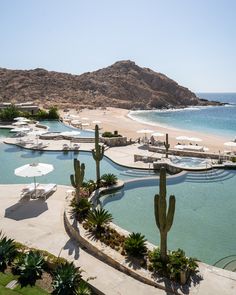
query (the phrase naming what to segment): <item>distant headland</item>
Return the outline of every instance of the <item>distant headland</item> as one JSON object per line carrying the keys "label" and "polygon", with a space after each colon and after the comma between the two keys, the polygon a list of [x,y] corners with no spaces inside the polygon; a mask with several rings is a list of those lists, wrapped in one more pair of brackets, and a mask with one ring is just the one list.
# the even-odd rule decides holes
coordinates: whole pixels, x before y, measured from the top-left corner
{"label": "distant headland", "polygon": [[132,61],[127,60],[125,61],[119,61],[108,67],[99,70],[78,75],[49,71],[39,68],[32,70],[11,70],[0,67],[0,102],[23,102],[32,101],[45,107],[55,105],[61,108],[66,107],[94,108],[99,107],[115,107],[129,109],[145,109],[179,108],[191,106],[212,105],[221,105],[221,103],[202,99],[198,97],[186,87],[181,86],[176,82],[163,74],[154,71],[148,68],[141,68]]}

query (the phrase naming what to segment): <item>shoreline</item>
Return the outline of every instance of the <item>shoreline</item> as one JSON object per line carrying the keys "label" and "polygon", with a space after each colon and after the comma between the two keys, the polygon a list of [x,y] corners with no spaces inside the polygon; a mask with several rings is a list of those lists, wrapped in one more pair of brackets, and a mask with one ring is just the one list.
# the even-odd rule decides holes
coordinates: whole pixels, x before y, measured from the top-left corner
{"label": "shoreline", "polygon": [[[69,109],[69,114],[76,115],[80,117],[83,122],[83,118],[87,118],[86,122],[89,122],[92,129],[96,125],[90,122],[97,120],[102,122],[99,125],[102,129],[101,133],[105,131],[109,131],[113,132],[116,130],[122,135],[126,136],[135,140],[142,136],[142,134],[138,134],[136,130],[145,129],[143,128],[149,129],[151,125],[154,128],[150,128],[155,132],[168,133],[169,135],[169,141],[172,147],[178,143],[177,136],[199,137],[203,141],[198,145],[202,145],[209,148],[209,152],[219,153],[219,151],[230,150],[224,146],[224,142],[232,140],[226,136],[220,136],[213,134],[209,134],[202,132],[176,128],[171,126],[164,126],[161,124],[156,123],[142,122],[133,118],[129,114],[131,110],[109,107],[105,109],[83,109],[77,112],[73,109]],[[68,114],[60,110],[60,115],[63,117]],[[165,137],[159,137],[160,140],[165,140]]]}

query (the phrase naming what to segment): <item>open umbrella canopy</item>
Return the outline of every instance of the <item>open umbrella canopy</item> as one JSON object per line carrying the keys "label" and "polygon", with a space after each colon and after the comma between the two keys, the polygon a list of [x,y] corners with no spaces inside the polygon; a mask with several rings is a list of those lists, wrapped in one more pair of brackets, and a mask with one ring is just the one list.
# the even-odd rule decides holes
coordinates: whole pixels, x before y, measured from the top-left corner
{"label": "open umbrella canopy", "polygon": [[41,163],[30,163],[32,164],[27,164],[15,169],[14,171],[15,175],[23,177],[36,177],[45,175],[49,173],[54,170],[54,169],[53,165],[49,164]]}
{"label": "open umbrella canopy", "polygon": [[102,122],[98,120],[95,120],[91,122],[94,124],[100,124]]}
{"label": "open umbrella canopy", "polygon": [[231,142],[233,141],[229,142],[225,142],[224,145],[227,146],[232,147],[236,147],[236,142]]}
{"label": "open umbrella canopy", "polygon": [[190,137],[184,136],[179,136],[175,138],[178,140],[190,140]]}
{"label": "open umbrella canopy", "polygon": [[24,117],[15,117],[14,120],[18,121],[27,119]]}
{"label": "open umbrella canopy", "polygon": [[137,133],[146,134],[150,133],[154,133],[154,131],[149,129],[140,129],[142,130],[138,130]]}
{"label": "open umbrella canopy", "polygon": [[22,120],[23,121],[17,121],[11,125],[17,126],[26,125],[27,125],[27,122]]}
{"label": "open umbrella canopy", "polygon": [[26,132],[30,131],[30,128],[26,127],[21,127],[23,128],[15,128],[10,130],[10,132]]}
{"label": "open umbrella canopy", "polygon": [[164,134],[159,132],[156,132],[152,133],[152,136],[160,137],[165,135]]}
{"label": "open umbrella canopy", "polygon": [[80,132],[78,131],[64,131],[66,132],[61,132],[61,135],[64,136],[76,136],[80,135]]}
{"label": "open umbrella canopy", "polygon": [[201,138],[193,137],[189,137],[189,141],[200,142],[203,140]]}

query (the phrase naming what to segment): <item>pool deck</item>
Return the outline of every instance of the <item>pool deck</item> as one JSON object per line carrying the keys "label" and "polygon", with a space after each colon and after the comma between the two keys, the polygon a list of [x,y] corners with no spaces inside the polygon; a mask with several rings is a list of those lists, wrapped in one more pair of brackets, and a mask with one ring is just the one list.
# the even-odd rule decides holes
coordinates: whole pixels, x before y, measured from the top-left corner
{"label": "pool deck", "polygon": [[[1,204],[0,213],[1,229],[7,236],[12,238],[31,247],[47,250],[57,256],[59,255],[69,260],[73,261],[84,270],[83,274],[84,278],[92,276],[97,278],[89,282],[105,294],[112,295],[118,294],[127,295],[162,295],[167,294],[171,295],[171,293],[158,289],[140,282],[111,267],[87,253],[70,239],[64,229],[63,217],[66,192],[71,187],[65,186],[58,186],[57,191],[46,200],[26,200],[19,202],[21,189],[24,185],[0,185]],[[203,280],[195,286],[191,285],[190,289],[183,294],[216,295],[231,295],[236,294],[236,273],[231,272],[220,269],[201,263],[200,264],[200,275],[203,276]]]}

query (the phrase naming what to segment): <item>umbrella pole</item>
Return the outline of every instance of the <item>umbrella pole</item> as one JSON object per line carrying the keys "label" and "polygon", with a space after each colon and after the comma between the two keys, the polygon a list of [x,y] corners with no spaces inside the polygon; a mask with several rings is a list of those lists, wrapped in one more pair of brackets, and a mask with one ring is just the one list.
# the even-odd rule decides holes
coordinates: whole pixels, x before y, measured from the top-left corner
{"label": "umbrella pole", "polygon": [[34,192],[35,198],[36,200],[36,177],[34,175],[34,189],[35,187]]}

